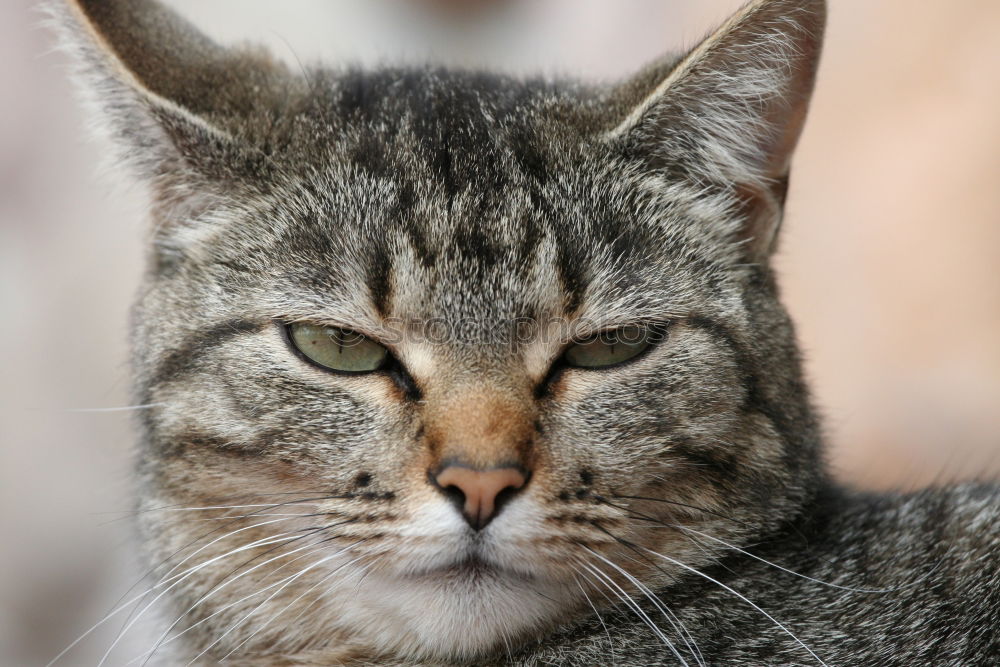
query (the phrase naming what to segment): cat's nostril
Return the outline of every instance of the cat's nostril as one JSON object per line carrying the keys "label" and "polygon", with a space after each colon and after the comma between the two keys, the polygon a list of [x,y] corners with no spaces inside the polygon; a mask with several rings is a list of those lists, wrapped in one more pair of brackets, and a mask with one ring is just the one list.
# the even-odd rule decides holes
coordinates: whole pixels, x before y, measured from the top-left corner
{"label": "cat's nostril", "polygon": [[430,475],[432,482],[457,505],[468,523],[475,531],[484,528],[496,515],[505,503],[509,500],[527,484],[530,474],[518,467],[510,466],[480,470],[452,463],[436,473]]}

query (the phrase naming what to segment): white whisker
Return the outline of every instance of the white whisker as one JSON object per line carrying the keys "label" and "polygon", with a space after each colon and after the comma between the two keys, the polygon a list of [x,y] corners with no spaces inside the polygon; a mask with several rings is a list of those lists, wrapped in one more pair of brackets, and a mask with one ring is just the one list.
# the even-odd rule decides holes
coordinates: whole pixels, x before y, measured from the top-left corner
{"label": "white whisker", "polygon": [[228,515],[220,517],[189,519],[186,522],[192,524],[200,523],[229,521],[227,520],[262,517],[285,517],[286,519],[292,517],[314,517],[327,515],[327,513],[256,513],[245,515]]}
{"label": "white whisker", "polygon": [[96,408],[69,408],[64,411],[74,413],[106,413],[142,410],[165,406],[165,403],[151,403],[129,406],[108,407]]}
{"label": "white whisker", "polygon": [[824,667],[830,667],[801,640],[784,625],[772,616],[761,607],[727,585],[696,569],[668,556],[656,552],[644,547],[640,547],[651,554],[672,563],[717,585],[734,595],[758,611],[771,621],[797,643],[815,659],[818,663]]}
{"label": "white whisker", "polygon": [[127,631],[160,599],[170,591],[189,577],[213,563],[237,553],[261,546],[266,546],[276,543],[282,543],[296,539],[300,539],[301,536],[280,538],[272,537],[259,540],[230,551],[224,554],[212,558],[170,578],[159,582],[138,597],[143,598],[147,595],[172,579],[177,579],[157,595],[132,619],[120,630],[116,637],[99,662],[97,667],[102,667],[113,650],[120,642]]}
{"label": "white whisker", "polygon": [[[186,562],[202,551],[221,540],[234,534],[257,527],[271,524],[288,519],[276,519],[246,526],[227,533],[213,540],[182,559],[171,568],[163,577],[167,577]],[[238,520],[235,516],[232,520],[219,528],[207,532],[199,536],[176,551],[167,558],[171,558],[180,553],[185,549],[197,543],[201,539],[210,535]],[[315,500],[322,500],[324,497],[318,498],[307,498],[279,503],[262,505],[263,508],[275,508],[297,504],[304,503]],[[130,591],[144,579],[155,571],[155,568],[167,562],[165,558],[151,570],[145,574],[134,584],[133,584],[116,604],[120,604],[122,599],[126,597]],[[128,615],[123,623],[123,628],[130,620],[135,610],[134,608]],[[260,510],[241,517],[244,518],[260,514]],[[290,535],[301,531],[288,531],[278,535]],[[170,505],[160,509],[175,508],[177,505]],[[263,495],[286,495],[283,493],[276,493],[274,494],[260,494]],[[153,588],[147,590],[146,594],[155,589],[155,585]],[[88,632],[93,631],[93,627]],[[80,641],[81,637],[75,641]]]}
{"label": "white whisker", "polygon": [[[578,577],[574,574],[574,580],[586,600],[603,628],[608,640],[609,650],[612,667],[616,664],[616,659],[614,651],[614,644],[609,630],[602,617],[583,586],[580,582]],[[578,573],[578,569],[574,567],[574,573]]]}
{"label": "white whisker", "polygon": [[607,558],[587,547],[583,547],[589,552],[613,568],[640,590],[654,605],[661,613],[670,625],[672,629],[680,635],[687,648],[695,658],[697,664],[703,667],[704,661],[694,639],[669,608],[646,586],[633,575]]}
{"label": "white whisker", "polygon": [[345,548],[332,555],[325,557],[301,570],[294,575],[290,576],[286,582],[276,591],[246,614],[240,619],[235,622],[225,631],[190,661],[187,665],[191,665],[195,663],[223,639],[231,632],[244,622],[282,590],[290,583],[321,564],[330,560],[338,555],[348,549]]}
{"label": "white whisker", "polygon": [[117,514],[124,517],[153,512],[177,512],[200,511],[232,509],[241,509],[257,507],[267,508],[268,507],[275,507],[314,506],[320,503],[317,501],[313,502],[298,501],[286,503],[265,503],[233,505],[218,505],[187,507],[180,507],[176,505],[163,506],[138,510],[132,510],[112,512],[99,512],[95,514]]}
{"label": "white whisker", "polygon": [[[123,603],[119,602],[113,610],[108,613],[68,645],[45,666],[50,667],[58,661],[67,653],[100,626],[109,620],[127,609],[134,603],[138,602],[165,582],[162,580],[153,586]],[[229,533],[215,540],[221,539],[251,527],[246,527]],[[263,525],[267,523],[272,523],[279,520],[273,520],[257,525]]]}
{"label": "white whisker", "polygon": [[[285,519],[273,519],[237,529],[224,534],[219,537],[214,539],[183,558],[162,576],[159,581],[147,590],[142,596],[147,595],[163,584],[182,574],[170,576],[180,567],[206,549],[224,539],[241,532],[254,528],[280,522]],[[294,535],[300,531],[287,531],[270,537],[261,539],[266,540]],[[174,554],[175,555],[191,544],[190,543]],[[131,617],[131,612],[125,622],[127,623]],[[144,576],[143,579],[153,572],[151,571]],[[252,542],[250,546],[259,546]],[[216,531],[210,531],[209,534]]]}
{"label": "white whisker", "polygon": [[[171,637],[164,639],[170,630],[195,608],[224,586],[219,585],[207,593],[179,616],[161,635],[151,649],[134,658],[126,664],[132,664],[141,659],[145,658],[144,664],[159,648],[172,642],[195,628],[227,610],[263,593],[281,584],[290,577],[287,577],[223,606],[211,614],[194,623]],[[319,551],[323,550],[326,546],[312,544],[313,549],[305,552],[276,568],[271,574],[278,572],[288,566]],[[266,562],[270,562],[283,556],[287,557],[295,552],[288,552]],[[241,574],[240,577],[267,563],[265,562]]]}
{"label": "white whisker", "polygon": [[678,525],[673,527],[696,534],[725,546],[782,571],[815,583],[837,589],[855,593],[891,593],[920,582],[913,582],[900,587],[884,589],[867,589],[850,587],[828,582],[800,573],[767,560],[748,551],[720,539],[686,526]]}
{"label": "white whisker", "polygon": [[[371,571],[372,566],[380,560],[385,557],[385,553],[381,555],[377,556],[374,562],[368,565],[364,565],[360,566],[364,569],[364,573],[355,587],[356,591],[360,585]],[[320,600],[323,596],[319,596],[316,600],[314,600],[307,605],[294,617],[289,621],[289,625],[294,624],[295,621]]]}
{"label": "white whisker", "polygon": [[594,574],[617,596],[630,608],[637,613],[640,618],[661,640],[681,663],[685,667],[689,666],[687,662],[673,644],[666,636],[663,632],[649,617],[638,603],[612,579],[608,575],[592,564],[586,563],[582,564]]}
{"label": "white whisker", "polygon": [[[306,595],[316,588],[324,583],[334,576],[342,569],[362,559],[365,556],[360,556],[339,566],[295,598],[272,616],[235,647],[222,657],[221,661],[225,661],[235,652],[268,626],[273,621]],[[293,581],[304,574],[310,569],[339,555],[365,541],[360,540],[302,571],[291,580],[276,591],[223,634],[216,642],[220,640],[229,632],[242,623]]]}

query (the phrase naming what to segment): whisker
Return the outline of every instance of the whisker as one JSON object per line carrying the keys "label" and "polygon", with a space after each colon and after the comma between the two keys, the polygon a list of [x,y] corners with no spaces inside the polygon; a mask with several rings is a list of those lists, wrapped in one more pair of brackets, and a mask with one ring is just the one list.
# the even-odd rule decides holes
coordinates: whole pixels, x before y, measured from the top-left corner
{"label": "whisker", "polygon": [[[646,551],[656,557],[660,558],[713,583],[742,600],[763,615],[791,638],[798,644],[823,667],[830,667],[818,655],[784,625],[758,605],[742,594],[714,578],[678,560],[654,551],[640,545],[631,545]],[[621,544],[630,544],[626,541],[615,537]]]}
{"label": "whisker", "polygon": [[[609,506],[614,507],[625,512],[627,517],[634,520],[640,520],[656,524],[654,527],[672,527],[673,524],[667,524],[658,518],[650,516],[633,509],[604,500],[599,501]],[[685,536],[708,556],[715,561],[717,555],[699,541],[689,535],[685,534]],[[731,573],[736,574],[724,563],[719,563],[719,565]],[[598,528],[604,530],[598,524]]]}
{"label": "whisker", "polygon": [[[595,590],[601,594],[609,605],[618,612],[621,612],[622,606],[622,599],[615,600],[608,596],[608,594],[601,588],[595,586]],[[577,557],[575,559],[578,564],[585,565],[587,562]]]}
{"label": "whisker", "polygon": [[[361,578],[355,586],[355,592],[357,592],[361,584],[364,580],[372,571],[373,566],[385,557],[385,553],[377,555],[371,564],[362,566],[365,571]],[[290,625],[294,624],[304,613],[310,609],[322,599],[322,595],[318,597],[307,605],[294,617],[287,623]]]}
{"label": "whisker", "polygon": [[369,564],[364,567],[365,572],[355,585],[355,594],[358,594],[361,586],[373,570],[375,565],[386,557],[387,552],[374,555],[374,560]]}
{"label": "whisker", "polygon": [[755,609],[771,621],[804,649],[818,662],[825,667],[829,666],[789,629],[758,605],[742,594],[714,578],[678,560],[652,550],[640,545],[635,544],[614,535],[599,525],[594,523],[597,528],[619,543],[632,548],[641,549],[653,555],[676,565],[719,586],[742,600]]}
{"label": "whisker", "polygon": [[[216,522],[252,518],[262,516],[318,516],[326,513],[301,513],[297,514],[271,513],[261,510],[246,514],[227,514],[217,517],[193,519],[186,520],[191,523],[214,521]],[[129,518],[131,517],[120,517],[98,524],[98,527],[109,525]],[[210,508],[213,509],[226,509],[224,508]]]}
{"label": "whisker", "polygon": [[[308,497],[300,499],[301,501],[312,500],[320,500],[326,498],[333,498],[346,497],[347,494],[329,494],[322,489],[299,489],[295,491],[278,492],[258,493],[242,493],[225,496],[218,496],[219,500],[240,499],[252,499],[278,496],[301,495],[306,493]],[[174,503],[137,511],[146,511],[170,508],[181,507],[184,503]],[[131,512],[137,510],[128,510]]]}
{"label": "whisker", "polygon": [[[162,576],[157,584],[148,589],[142,596],[148,595],[163,583],[170,580],[172,573],[203,551],[220,541],[243,531],[279,522],[288,519],[273,519],[240,528],[225,534],[209,542],[183,558]],[[122,599],[147,577],[153,574],[156,568],[165,563],[171,558],[190,546],[197,543],[198,539],[210,535],[238,521],[234,520],[206,533],[185,545],[166,558],[162,560],[145,574],[134,584],[128,590],[116,604],[120,603]],[[301,531],[289,531],[271,537],[280,537],[293,534]],[[128,615],[123,623],[123,628],[130,620],[135,610],[133,609]]]}
{"label": "whisker", "polygon": [[[201,511],[250,508],[254,507],[269,508],[275,507],[274,503],[262,503],[258,504],[232,505],[205,506],[201,507],[165,508],[161,511],[168,512],[178,512]],[[298,501],[280,504],[284,507],[291,507],[303,505],[315,505],[319,503],[315,502],[308,503]]]}
{"label": "whisker", "polygon": [[113,650],[120,642],[129,629],[161,598],[186,579],[200,570],[217,561],[243,551],[260,546],[267,546],[276,542],[280,545],[302,538],[298,537],[277,538],[273,537],[261,539],[210,559],[202,563],[174,576],[169,579],[159,582],[142,596],[144,598],[150,592],[161,586],[171,579],[178,579],[158,594],[133,618],[122,628],[99,662],[97,667],[102,667]]}
{"label": "whisker", "polygon": [[[634,576],[617,567],[625,575],[631,578],[633,582],[667,619],[675,631],[679,634],[698,665],[702,667],[706,665],[703,655],[693,635],[667,604],[651,589],[640,581]],[[635,563],[640,564],[635,558],[625,556]],[[661,573],[663,569],[657,568]]]}
{"label": "whisker", "polygon": [[[170,559],[176,556],[186,549],[196,544],[201,540],[219,531],[223,530],[234,523],[239,522],[239,517],[234,519],[217,528],[206,532],[196,537],[155,564],[133,584],[124,593],[115,604],[119,605],[123,599],[143,581],[154,573],[156,569],[169,562]],[[252,516],[267,509],[274,509],[295,503],[303,503],[335,498],[338,496],[332,495],[325,496],[300,498],[294,500],[267,506],[256,512],[252,512],[244,517],[245,518]],[[176,569],[209,546],[223,538],[218,538],[184,558],[163,576],[168,576]],[[251,527],[245,527],[222,536],[231,535],[250,528]],[[266,525],[279,520],[273,520],[256,525]],[[66,649],[52,661],[54,662],[69,649]],[[133,612],[130,612],[124,621],[127,623]],[[286,495],[282,493],[272,495]],[[93,631],[93,627],[88,632]],[[75,641],[80,641],[81,637]]]}
{"label": "whisker", "polygon": [[[285,579],[281,580],[223,606],[211,614],[194,623],[176,634],[164,640],[164,636],[169,632],[170,628],[160,637],[152,648],[135,657],[125,664],[130,665],[135,663],[142,659],[147,659],[163,646],[169,644],[193,629],[231,608],[238,605],[247,600],[261,594],[282,583]],[[313,549],[293,558],[275,569],[272,574],[277,572],[294,563],[324,548],[320,545]],[[170,627],[174,627],[180,619],[179,617]],[[182,616],[189,612],[183,612]]]}
{"label": "whisker", "polygon": [[236,519],[254,517],[287,517],[312,518],[320,516],[330,516],[334,513],[326,512],[314,512],[312,513],[263,513],[251,515],[228,515],[221,517],[191,519],[186,522],[191,523],[199,523],[225,521],[232,519]]}
{"label": "whisker", "polygon": [[[115,616],[129,608],[132,604],[139,601],[161,584],[159,583],[134,597],[126,602],[122,602],[128,594],[138,583],[136,583],[116,602],[111,611],[107,613],[104,617],[75,639],[68,645],[45,666],[50,667],[63,657],[67,653],[100,626]],[[239,531],[234,531],[217,539],[222,539]],[[141,582],[149,573],[138,580]]]}
{"label": "whisker", "polygon": [[589,563],[582,564],[602,581],[624,603],[637,614],[640,618],[661,640],[681,663],[685,667],[689,664],[662,631],[649,617],[638,603],[612,579],[605,573],[595,566]]}
{"label": "whisker", "polygon": [[[321,549],[321,545],[336,537],[324,538],[318,543],[308,544],[268,559],[242,572],[236,576],[232,576],[248,564],[274,550],[286,545],[293,540],[282,543],[242,563],[225,574],[219,583],[197,600],[165,629],[158,639],[157,644],[162,641],[171,630],[187,615],[217,592],[254,571],[274,561],[311,548],[315,551]],[[320,526],[309,534],[297,537],[296,540],[311,536],[317,532],[334,526]],[[153,652],[158,648],[154,645]],[[313,552],[307,552],[304,556]]]}
{"label": "whisker", "polygon": [[784,572],[818,584],[845,591],[855,593],[876,594],[891,593],[920,583],[926,576],[917,581],[897,587],[882,589],[868,589],[845,586],[825,581],[800,573],[767,560],[749,551],[707,534],[685,526],[672,526],[687,532],[692,532],[712,541],[717,542],[727,547]]}
{"label": "whisker", "polygon": [[[731,521],[749,528],[753,527],[745,522],[717,511],[702,507],[665,499],[640,496],[613,494],[613,498],[664,503],[698,511]],[[620,507],[598,495],[593,495],[594,499],[608,504],[615,507]]]}
{"label": "whisker", "polygon": [[[753,530],[753,526],[749,526],[744,522],[721,513],[703,507],[688,505],[675,501],[671,501],[664,499],[646,497],[626,496],[614,496],[620,498],[627,498],[672,504],[698,510],[707,513],[747,526]],[[792,525],[791,528],[802,540],[804,544],[809,544],[809,538],[796,526]],[[670,481],[661,476],[655,475],[653,477],[665,483]],[[833,561],[823,559],[832,565]]]}
{"label": "whisker", "polygon": [[244,622],[265,604],[272,599],[291,582],[300,577],[310,570],[342,553],[351,547],[346,547],[336,553],[326,557],[301,570],[294,575],[275,592],[240,619],[235,622],[221,635],[205,648],[187,664],[190,665],[195,663],[231,632]]}
{"label": "whisker", "polygon": [[899,586],[882,589],[869,589],[842,585],[818,579],[795,571],[759,556],[745,549],[732,544],[726,541],[685,525],[668,523],[627,508],[608,503],[635,516],[631,517],[659,524],[659,527],[680,530],[686,533],[692,533],[722,545],[772,567],[797,577],[828,587],[853,593],[876,594],[892,593],[919,584],[932,573],[925,575],[916,581]]}
{"label": "whisker", "polygon": [[644,584],[633,575],[597,552],[585,546],[586,550],[616,570],[645,595],[663,615],[673,630],[681,636],[687,648],[695,658],[698,665],[704,665],[703,659],[693,637],[668,607]]}
{"label": "whisker", "polygon": [[616,664],[616,659],[614,651],[614,644],[609,630],[603,618],[599,612],[576,575],[578,571],[576,567],[573,567],[574,573],[574,581],[580,589],[581,592],[591,608],[602,627],[607,637],[608,641],[612,667]]}
{"label": "whisker", "polygon": [[150,403],[128,406],[105,407],[93,408],[67,408],[64,412],[75,413],[107,413],[133,411],[150,409],[167,405],[164,403]]}
{"label": "whisker", "polygon": [[[224,662],[235,652],[268,626],[273,621],[309,593],[333,577],[342,569],[362,559],[362,555],[336,568],[294,599],[273,615],[239,644],[228,652],[219,662]],[[292,579],[234,625],[215,641],[215,644],[233,629],[242,623],[294,580]],[[360,540],[315,564],[316,566],[349,550],[367,540]],[[303,575],[308,569],[299,573],[295,578]]]}
{"label": "whisker", "polygon": [[[182,503],[151,508],[115,511],[101,512],[95,512],[94,515],[120,515],[105,523],[111,523],[135,516],[152,512],[187,511],[202,511],[259,507],[266,508],[270,507],[304,505],[313,505],[323,500],[340,499],[347,497],[346,495],[331,495],[314,498],[310,498],[282,503],[266,503],[235,505],[222,505],[198,507],[184,507]],[[267,494],[262,494],[263,496],[276,495],[299,495],[300,491],[295,493]]]}

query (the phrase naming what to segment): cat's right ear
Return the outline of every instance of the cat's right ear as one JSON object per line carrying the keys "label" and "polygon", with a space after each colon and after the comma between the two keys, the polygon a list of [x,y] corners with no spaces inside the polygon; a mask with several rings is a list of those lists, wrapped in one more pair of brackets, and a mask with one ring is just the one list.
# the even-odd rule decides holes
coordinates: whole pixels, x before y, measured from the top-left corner
{"label": "cat's right ear", "polygon": [[818,64],[826,16],[825,0],[752,0],[686,55],[650,67],[617,90],[615,124],[603,137],[643,162],[650,171],[670,179],[686,179],[701,190],[728,195],[728,205],[720,209],[716,217],[742,261],[765,261],[772,251],[781,218],[791,156],[803,126]]}
{"label": "cat's right ear", "polygon": [[111,136],[118,149],[118,156],[139,178],[151,182],[160,200],[183,198],[185,192],[209,193],[227,181],[241,181],[244,171],[260,176],[268,164],[253,125],[296,84],[283,66],[257,50],[222,48],[170,9],[153,0],[54,0],[49,6],[64,47],[70,52],[87,101],[95,108],[100,126]]}

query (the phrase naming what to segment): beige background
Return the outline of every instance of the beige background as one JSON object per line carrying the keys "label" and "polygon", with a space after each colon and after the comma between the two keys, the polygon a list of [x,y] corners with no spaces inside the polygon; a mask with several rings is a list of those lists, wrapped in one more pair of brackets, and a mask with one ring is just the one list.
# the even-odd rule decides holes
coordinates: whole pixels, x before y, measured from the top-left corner
{"label": "beige background", "polygon": [[[909,488],[933,481],[1000,473],[1000,64],[1000,4],[994,0],[833,0],[829,38],[813,110],[797,157],[779,267],[829,433],[831,463],[840,477],[862,486]],[[56,52],[33,1],[5,0],[0,5],[0,315],[0,536],[0,665],[42,664],[103,614],[134,580],[128,557],[128,521],[106,522],[128,508],[130,434],[128,413],[78,411],[127,405],[126,324],[128,305],[142,266],[142,189],[116,186],[96,168],[106,148],[83,138],[84,118],[71,97],[64,56]],[[461,0],[419,3],[396,0],[321,1],[178,0],[172,2],[218,38],[263,40],[291,62],[322,56],[331,60],[424,57],[607,78],[623,74],[664,50],[689,44],[737,5],[738,0],[553,0],[513,3],[479,1],[480,9],[461,10]],[[64,664],[93,664],[112,640],[120,621],[101,630]],[[109,664],[122,664],[144,647],[144,633],[138,630]]]}

